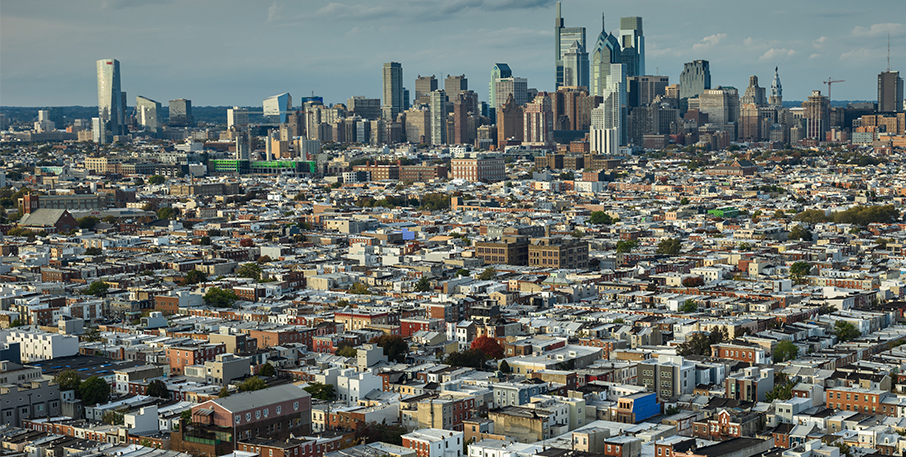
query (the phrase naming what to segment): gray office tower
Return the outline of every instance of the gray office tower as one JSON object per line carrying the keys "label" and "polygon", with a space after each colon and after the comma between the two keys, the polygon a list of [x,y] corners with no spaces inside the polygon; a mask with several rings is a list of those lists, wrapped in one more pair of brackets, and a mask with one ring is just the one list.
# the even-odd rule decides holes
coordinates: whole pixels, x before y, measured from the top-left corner
{"label": "gray office tower", "polygon": [[[565,85],[567,71],[564,59],[573,47],[573,53],[580,52],[586,61],[584,64],[577,64],[573,71],[577,71],[581,74],[575,75],[574,79],[582,85],[588,88],[588,68],[586,46],[586,29],[583,27],[565,27],[563,19],[561,15],[561,2],[557,2],[554,34],[555,38],[555,87],[558,88]],[[574,48],[575,42],[579,44]],[[584,75],[580,73],[584,70]]]}
{"label": "gray office tower", "polygon": [[175,126],[190,127],[194,125],[194,120],[192,110],[191,100],[184,99],[169,100],[169,126]]}
{"label": "gray office tower", "polygon": [[627,77],[646,75],[645,64],[645,49],[642,21],[642,17],[623,17],[620,21],[620,44],[622,49],[621,62],[626,65]]}
{"label": "gray office tower", "polygon": [[388,62],[383,65],[383,97],[382,114],[385,119],[396,120],[397,115],[404,109],[404,103],[403,72],[401,64],[397,62]]}
{"label": "gray office tower", "polygon": [[878,112],[903,112],[904,90],[904,83],[898,71],[888,71],[878,74]]}
{"label": "gray office tower", "polygon": [[706,60],[696,60],[696,61],[685,63],[684,68],[679,78],[680,90],[680,99],[687,99],[701,95],[705,89],[711,89],[711,79],[709,62]]}
{"label": "gray office tower", "polygon": [[115,59],[101,59],[96,62],[97,70],[98,102],[98,118],[105,123],[104,130],[113,135],[119,135],[125,133],[125,95],[121,90],[119,61]]}

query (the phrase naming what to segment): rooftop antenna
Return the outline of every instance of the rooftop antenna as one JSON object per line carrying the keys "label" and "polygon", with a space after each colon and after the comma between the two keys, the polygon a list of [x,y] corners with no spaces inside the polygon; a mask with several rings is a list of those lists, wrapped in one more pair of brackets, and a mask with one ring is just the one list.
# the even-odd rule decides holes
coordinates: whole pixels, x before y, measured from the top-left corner
{"label": "rooftop antenna", "polygon": [[887,72],[890,72],[890,34],[888,34],[888,38],[887,55]]}

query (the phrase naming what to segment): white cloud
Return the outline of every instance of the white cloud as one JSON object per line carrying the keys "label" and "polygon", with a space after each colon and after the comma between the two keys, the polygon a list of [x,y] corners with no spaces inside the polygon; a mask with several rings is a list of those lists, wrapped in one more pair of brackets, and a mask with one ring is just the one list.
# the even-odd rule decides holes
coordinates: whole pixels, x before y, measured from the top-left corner
{"label": "white cloud", "polygon": [[866,27],[857,26],[852,30],[851,35],[855,37],[876,37],[889,35],[894,36],[898,36],[906,34],[906,25],[898,23],[878,23],[866,28]]}
{"label": "white cloud", "polygon": [[811,60],[814,60],[820,58],[821,56],[822,55],[818,53],[814,53],[809,56],[810,61]]}
{"label": "white cloud", "polygon": [[815,48],[819,49],[823,48],[823,47],[828,40],[828,37],[824,36],[821,36],[821,37],[813,41],[813,43],[812,43]]}
{"label": "white cloud", "polygon": [[720,41],[727,37],[727,33],[719,33],[704,37],[700,42],[693,45],[693,50],[701,50],[708,49],[720,43]]}
{"label": "white cloud", "polygon": [[278,4],[275,0],[272,5],[268,7],[268,22],[273,22],[277,20],[281,15],[283,11],[283,4]]}
{"label": "white cloud", "polygon": [[795,50],[782,48],[781,49],[775,48],[771,48],[764,53],[759,59],[759,61],[777,60],[778,59],[785,60],[786,58],[794,56],[797,52]]}

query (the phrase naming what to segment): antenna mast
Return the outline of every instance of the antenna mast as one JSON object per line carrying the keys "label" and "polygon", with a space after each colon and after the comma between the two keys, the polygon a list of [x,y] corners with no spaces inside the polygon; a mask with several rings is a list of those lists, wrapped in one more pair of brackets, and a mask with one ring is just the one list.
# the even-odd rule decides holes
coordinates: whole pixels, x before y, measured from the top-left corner
{"label": "antenna mast", "polygon": [[887,72],[890,72],[890,34],[888,34],[888,38],[887,55]]}

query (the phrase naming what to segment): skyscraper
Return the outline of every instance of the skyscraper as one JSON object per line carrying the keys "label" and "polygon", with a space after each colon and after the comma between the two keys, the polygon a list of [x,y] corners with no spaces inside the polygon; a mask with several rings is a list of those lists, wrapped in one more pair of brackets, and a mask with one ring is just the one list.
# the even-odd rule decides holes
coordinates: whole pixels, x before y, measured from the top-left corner
{"label": "skyscraper", "polygon": [[741,104],[754,104],[758,106],[763,106],[767,104],[765,88],[760,87],[758,84],[758,77],[754,75],[749,77],[749,85],[746,89],[743,96],[739,99]]}
{"label": "skyscraper", "polygon": [[626,64],[626,77],[645,75],[645,59],[644,40],[641,17],[623,17],[620,21],[620,31],[621,63]]}
{"label": "skyscraper", "polygon": [[666,76],[643,75],[645,76],[633,76],[627,78],[628,90],[628,107],[632,107],[645,106],[651,104],[658,95],[665,95],[666,89],[669,83],[669,78]]}
{"label": "skyscraper", "polygon": [[[555,89],[564,85],[564,57],[576,41],[584,52],[586,48],[586,29],[583,27],[565,27],[563,18],[561,16],[561,2],[557,2],[556,7],[555,30],[554,29],[555,41]],[[585,66],[587,69],[587,62]]]}
{"label": "skyscraper", "polygon": [[367,98],[363,96],[354,96],[347,99],[347,108],[350,112],[363,118],[364,119],[375,120],[381,118],[381,100],[377,99]]}
{"label": "skyscraper", "polygon": [[416,105],[427,104],[430,102],[430,93],[438,89],[437,79],[434,75],[424,76],[418,75],[415,81],[415,93]]}
{"label": "skyscraper", "polygon": [[495,85],[496,91],[495,100],[506,100],[508,95],[512,94],[517,105],[523,105],[528,102],[528,86],[527,79],[517,77],[497,78]]}
{"label": "skyscraper", "polygon": [[534,100],[526,104],[523,111],[523,141],[537,145],[545,145],[553,142],[553,111],[550,97],[547,93],[541,92],[536,96]]}
{"label": "skyscraper", "polygon": [[396,120],[397,115],[401,112],[404,106],[403,93],[403,72],[401,64],[397,62],[388,62],[383,65],[383,99],[382,114],[385,119]]}
{"label": "skyscraper", "polygon": [[104,131],[116,135],[125,133],[125,106],[123,94],[121,90],[120,69],[118,59],[101,59],[96,62],[97,70],[98,100],[98,119],[106,123]]}
{"label": "skyscraper", "polygon": [[430,120],[431,144],[437,145],[446,144],[447,140],[446,137],[447,103],[447,98],[443,90],[434,90],[428,96],[430,101],[429,105],[430,109]]}
{"label": "skyscraper", "polygon": [[576,40],[570,47],[564,55],[562,60],[563,64],[563,86],[568,87],[583,87],[587,89],[589,86],[589,80],[588,55],[584,46]]}
{"label": "skyscraper", "polygon": [[444,87],[445,92],[449,100],[453,101],[457,100],[460,92],[463,91],[468,90],[468,79],[464,75],[454,76],[449,75],[445,78]]}
{"label": "skyscraper", "polygon": [[248,110],[237,106],[227,109],[227,129],[230,129],[234,127],[238,128],[242,128],[248,126],[249,122]]}
{"label": "skyscraper", "polygon": [[779,75],[778,67],[775,67],[775,72],[772,83],[771,88],[771,94],[767,104],[777,109],[782,109],[782,87]]}
{"label": "skyscraper", "polygon": [[285,123],[287,118],[287,113],[292,110],[292,96],[288,93],[283,93],[269,97],[262,102],[264,121],[275,124]]}
{"label": "skyscraper", "polygon": [[904,88],[904,83],[898,72],[889,70],[878,74],[878,112],[903,112]]}
{"label": "skyscraper", "polygon": [[621,55],[621,49],[618,40],[612,34],[605,32],[604,16],[602,13],[602,30],[599,35],[592,53],[591,59],[590,78],[590,86],[589,91],[592,96],[602,96],[605,88],[608,83],[608,78],[610,74],[610,65],[616,63],[620,63]]}
{"label": "skyscraper", "polygon": [[591,128],[592,150],[602,154],[614,154],[618,152],[616,146],[626,144],[626,113],[627,97],[625,69],[624,64],[611,64],[609,86],[605,88],[603,102],[597,107],[592,110],[591,119]]}
{"label": "skyscraper", "polygon": [[98,144],[108,144],[106,127],[108,122],[101,118],[92,118],[92,137],[94,142]]}
{"label": "skyscraper", "polygon": [[680,83],[680,99],[686,99],[701,95],[705,89],[711,89],[711,78],[709,61],[705,60],[696,60],[696,61],[685,63],[684,68],[680,76],[679,85]]}
{"label": "skyscraper", "polygon": [[174,126],[194,126],[194,118],[192,112],[191,100],[183,99],[169,100],[169,125]]}
{"label": "skyscraper", "polygon": [[[491,72],[491,76],[489,86],[489,100],[488,104],[489,108],[495,108],[499,105],[496,100],[496,81],[501,78],[505,78],[512,77],[512,72],[509,66],[505,63],[496,63]],[[505,102],[505,98],[500,101],[501,106]]]}
{"label": "skyscraper", "polygon": [[161,104],[151,99],[141,96],[136,96],[136,112],[138,125],[148,131],[155,133],[159,132],[161,125],[160,118]]}
{"label": "skyscraper", "polygon": [[805,138],[816,139],[819,141],[825,141],[829,124],[830,112],[830,105],[828,97],[822,95],[820,90],[813,90],[811,95],[801,104],[804,109],[803,117],[806,122]]}

